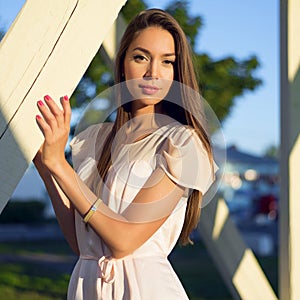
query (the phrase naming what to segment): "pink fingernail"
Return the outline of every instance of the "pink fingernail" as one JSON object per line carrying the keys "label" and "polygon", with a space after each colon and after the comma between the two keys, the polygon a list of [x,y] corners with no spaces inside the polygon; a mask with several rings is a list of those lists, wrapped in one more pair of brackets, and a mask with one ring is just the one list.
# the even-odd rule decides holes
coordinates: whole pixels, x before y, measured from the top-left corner
{"label": "pink fingernail", "polygon": [[42,101],[40,100],[37,102],[39,106],[43,106],[44,105]]}
{"label": "pink fingernail", "polygon": [[69,99],[67,95],[66,95],[62,98],[66,101],[70,100]]}
{"label": "pink fingernail", "polygon": [[51,97],[48,95],[47,95],[43,98],[46,98],[44,99],[48,101],[51,100]]}
{"label": "pink fingernail", "polygon": [[36,115],[36,119],[40,120],[41,118],[41,116],[40,115]]}

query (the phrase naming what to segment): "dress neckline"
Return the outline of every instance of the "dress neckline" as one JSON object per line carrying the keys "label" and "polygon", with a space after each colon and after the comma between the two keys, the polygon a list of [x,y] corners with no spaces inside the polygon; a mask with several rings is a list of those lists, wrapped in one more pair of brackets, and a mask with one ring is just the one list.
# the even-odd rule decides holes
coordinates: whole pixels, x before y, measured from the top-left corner
{"label": "dress neckline", "polygon": [[146,141],[155,134],[157,134],[157,132],[162,131],[163,136],[166,132],[166,130],[168,130],[175,127],[175,125],[178,125],[178,122],[174,121],[174,122],[167,124],[157,128],[149,133],[150,134],[147,134],[141,138],[132,142],[125,142],[121,144],[124,146],[136,145]]}

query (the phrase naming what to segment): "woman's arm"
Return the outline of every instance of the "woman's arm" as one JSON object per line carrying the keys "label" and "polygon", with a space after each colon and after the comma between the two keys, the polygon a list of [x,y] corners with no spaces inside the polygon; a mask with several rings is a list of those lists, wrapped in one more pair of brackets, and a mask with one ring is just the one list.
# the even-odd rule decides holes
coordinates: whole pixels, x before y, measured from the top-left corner
{"label": "woman's arm", "polygon": [[58,222],[63,233],[72,250],[79,256],[79,251],[76,236],[75,225],[74,206],[69,200],[61,189],[58,184],[45,165],[43,165],[41,158],[41,150],[39,150],[33,160],[33,162],[41,177],[44,182],[47,191],[51,200]]}
{"label": "woman's arm", "polygon": [[[68,137],[71,109],[67,98],[61,99],[63,110],[60,110],[52,99],[48,95],[45,98],[47,106],[39,100],[38,105],[43,117],[37,116],[37,121],[45,137],[42,152],[42,160],[68,198],[73,204],[78,212],[83,216],[90,210],[91,203],[95,202],[96,197],[80,179],[72,168],[65,159],[64,150]],[[127,222],[121,219],[119,215],[114,215],[111,210],[108,215],[97,210],[89,222],[93,228],[103,239],[111,250],[114,257],[119,258],[131,253],[145,242],[164,222],[183,194],[183,188],[177,185],[163,173],[158,183],[146,188],[142,188],[134,200],[135,203],[149,203],[159,199],[171,199],[175,202],[171,206],[168,214],[164,214],[159,220],[137,223]],[[103,209],[109,210],[107,206],[102,205]]]}
{"label": "woman's arm", "polygon": [[[122,219],[122,215],[113,213],[105,204],[101,204],[99,208],[90,219],[89,223],[98,234],[100,235],[111,250],[114,257],[119,258],[127,255],[131,253],[151,237],[159,227],[163,224],[182,196],[184,191],[181,187],[177,185],[165,175],[156,185],[148,188],[142,188],[134,200],[134,203],[144,203],[146,208],[148,203],[162,199],[169,204],[167,210],[166,208],[160,213],[160,217],[154,221],[149,221],[150,218],[147,212],[139,212],[145,214],[145,222],[134,223],[126,219]],[[68,163],[66,162],[57,164],[51,166],[52,174],[60,185],[81,215],[84,216],[89,210],[91,206],[90,202],[95,202],[97,198],[80,179]]]}

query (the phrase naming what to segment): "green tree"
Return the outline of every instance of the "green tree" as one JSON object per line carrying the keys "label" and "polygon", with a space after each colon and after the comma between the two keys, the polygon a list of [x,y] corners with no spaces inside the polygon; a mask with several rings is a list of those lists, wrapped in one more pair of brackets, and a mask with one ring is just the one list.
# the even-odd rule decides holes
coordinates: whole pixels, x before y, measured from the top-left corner
{"label": "green tree", "polygon": [[[173,1],[165,8],[169,13],[175,17],[184,30],[194,52],[194,64],[199,80],[199,85],[203,96],[212,107],[220,121],[223,121],[230,113],[238,96],[242,95],[247,91],[253,91],[263,82],[253,74],[260,65],[256,56],[248,57],[244,59],[240,59],[230,56],[217,60],[212,58],[206,53],[199,53],[195,51],[195,41],[202,27],[202,20],[200,16],[192,16],[188,9],[188,1],[184,0],[182,1]],[[113,84],[113,79],[111,70],[107,67],[101,54],[100,49],[82,79],[72,98],[72,106],[79,107],[94,97],[104,89]],[[128,21],[137,13],[147,7],[146,3],[141,0],[128,0],[126,4],[121,11],[126,21]]]}
{"label": "green tree", "polygon": [[278,159],[280,154],[279,150],[280,150],[278,146],[272,145],[271,145],[267,147],[264,152],[264,156],[267,157]]}
{"label": "green tree", "polygon": [[5,34],[4,30],[1,23],[2,20],[0,18],[0,43]]}
{"label": "green tree", "polygon": [[220,121],[223,121],[229,114],[234,104],[234,100],[248,90],[252,91],[260,85],[262,81],[254,76],[253,74],[259,66],[258,59],[254,56],[242,60],[238,60],[231,56],[223,58],[219,60],[215,60],[205,53],[197,53],[195,50],[195,41],[197,36],[202,28],[202,21],[200,16],[190,16],[188,9],[188,1],[174,1],[165,9],[179,22],[190,41],[191,46],[194,51],[194,63],[197,74],[202,95],[208,102],[216,114]]}

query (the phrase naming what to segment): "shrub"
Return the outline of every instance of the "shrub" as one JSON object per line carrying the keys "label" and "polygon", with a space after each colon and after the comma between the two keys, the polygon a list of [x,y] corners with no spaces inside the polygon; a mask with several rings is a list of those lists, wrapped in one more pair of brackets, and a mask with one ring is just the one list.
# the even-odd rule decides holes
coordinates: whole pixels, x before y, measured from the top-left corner
{"label": "shrub", "polygon": [[38,200],[22,201],[14,200],[9,202],[4,209],[0,217],[0,223],[39,223],[45,219],[44,215],[45,211],[45,203]]}

